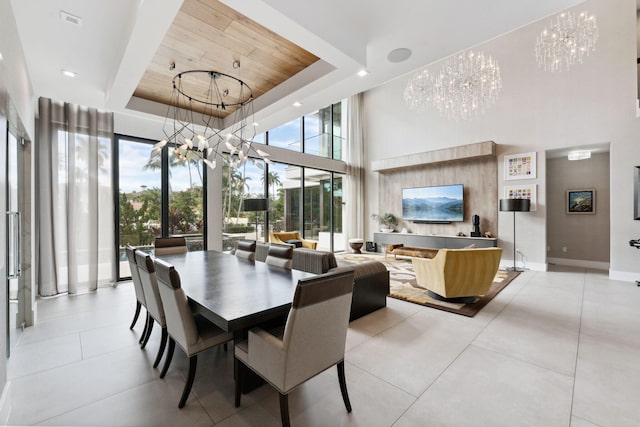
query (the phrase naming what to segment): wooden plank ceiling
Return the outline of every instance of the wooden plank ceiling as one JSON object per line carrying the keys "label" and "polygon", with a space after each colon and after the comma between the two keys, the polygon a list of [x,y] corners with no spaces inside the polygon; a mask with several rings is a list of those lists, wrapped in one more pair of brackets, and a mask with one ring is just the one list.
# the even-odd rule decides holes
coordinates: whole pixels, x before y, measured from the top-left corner
{"label": "wooden plank ceiling", "polygon": [[[189,70],[214,70],[243,80],[251,89],[255,99],[317,61],[317,57],[215,0],[185,0],[180,10],[135,91],[133,96],[165,104],[172,104],[172,80],[176,74]],[[205,98],[211,81],[206,75],[187,74],[182,79],[182,90],[196,98]],[[227,105],[237,102],[239,86],[231,79],[216,79],[220,92],[229,89],[229,95],[223,99]],[[232,113],[234,108],[209,110],[209,114],[223,118]],[[193,110],[205,112],[204,104],[194,103]],[[240,68],[234,68],[234,61],[240,62]],[[171,70],[171,64],[175,64],[175,68]]]}

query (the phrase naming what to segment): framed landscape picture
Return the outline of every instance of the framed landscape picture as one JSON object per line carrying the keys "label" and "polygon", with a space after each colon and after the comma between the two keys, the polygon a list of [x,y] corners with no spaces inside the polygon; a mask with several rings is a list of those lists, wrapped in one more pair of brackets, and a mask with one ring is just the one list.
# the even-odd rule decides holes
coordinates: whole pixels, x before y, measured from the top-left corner
{"label": "framed landscape picture", "polygon": [[529,152],[531,153],[526,153],[511,155],[505,155],[504,160],[505,176],[505,180],[536,179],[536,152]]}
{"label": "framed landscape picture", "polygon": [[587,189],[585,190],[567,190],[567,214],[595,214],[595,189]]}
{"label": "framed landscape picture", "polygon": [[511,199],[520,199],[524,198],[529,199],[531,203],[530,207],[530,211],[536,211],[536,184],[531,184],[529,185],[524,185],[504,186],[504,198]]}

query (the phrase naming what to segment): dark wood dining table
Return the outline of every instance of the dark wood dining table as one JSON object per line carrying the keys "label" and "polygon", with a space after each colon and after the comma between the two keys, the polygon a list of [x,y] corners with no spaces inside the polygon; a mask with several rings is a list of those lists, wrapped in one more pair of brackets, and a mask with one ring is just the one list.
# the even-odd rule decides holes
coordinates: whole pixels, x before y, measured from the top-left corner
{"label": "dark wood dining table", "polygon": [[229,254],[215,251],[199,251],[173,255],[164,255],[159,258],[173,264],[181,279],[181,285],[191,302],[194,309],[222,329],[233,333],[235,339],[242,339],[248,329],[259,324],[285,317],[290,309],[295,289],[299,279],[315,276],[314,274],[296,270],[288,270],[257,261],[246,260]]}

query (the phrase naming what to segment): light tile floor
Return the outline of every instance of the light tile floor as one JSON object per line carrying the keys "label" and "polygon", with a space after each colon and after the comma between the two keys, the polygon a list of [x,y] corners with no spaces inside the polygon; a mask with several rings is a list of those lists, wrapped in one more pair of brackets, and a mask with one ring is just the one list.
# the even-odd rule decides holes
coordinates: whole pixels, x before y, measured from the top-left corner
{"label": "light tile floor", "polygon": [[[474,318],[467,318],[389,298],[388,307],[350,323],[347,343],[346,376],[354,412],[347,414],[342,403],[335,369],[326,371],[291,394],[290,405],[293,426],[639,426],[640,420],[640,290],[633,283],[610,281],[605,272],[557,267],[554,272],[524,272]],[[201,356],[194,388],[184,410],[176,408],[187,370],[186,359],[178,348],[168,376],[162,381],[152,365],[159,342],[159,327],[144,351],[136,344],[142,328],[141,319],[133,332],[128,329],[134,310],[134,293],[130,282],[89,295],[39,300],[39,323],[22,334],[8,363],[12,408],[9,425],[206,426],[279,426],[278,395],[266,385],[243,397],[241,409],[233,406],[232,352],[215,349]]]}

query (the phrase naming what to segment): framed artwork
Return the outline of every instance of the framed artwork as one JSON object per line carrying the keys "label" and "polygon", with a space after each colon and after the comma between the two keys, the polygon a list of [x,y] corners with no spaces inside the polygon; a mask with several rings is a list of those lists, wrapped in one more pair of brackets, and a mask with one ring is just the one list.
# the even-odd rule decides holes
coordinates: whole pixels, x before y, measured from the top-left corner
{"label": "framed artwork", "polygon": [[567,210],[567,214],[595,214],[595,189],[587,189],[585,190],[567,190],[566,206]]}
{"label": "framed artwork", "polygon": [[530,207],[530,211],[535,211],[537,206],[536,187],[538,186],[535,184],[528,185],[524,185],[504,186],[504,198],[509,199],[529,199],[531,203]]}
{"label": "framed artwork", "polygon": [[510,155],[505,155],[504,160],[505,180],[536,179],[536,152],[530,152],[528,153]]}

